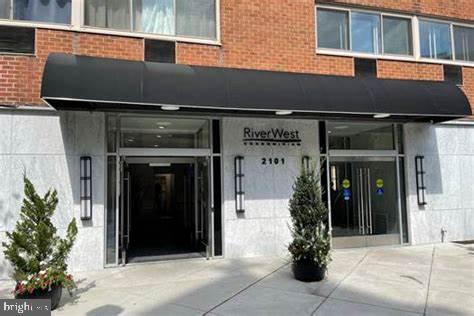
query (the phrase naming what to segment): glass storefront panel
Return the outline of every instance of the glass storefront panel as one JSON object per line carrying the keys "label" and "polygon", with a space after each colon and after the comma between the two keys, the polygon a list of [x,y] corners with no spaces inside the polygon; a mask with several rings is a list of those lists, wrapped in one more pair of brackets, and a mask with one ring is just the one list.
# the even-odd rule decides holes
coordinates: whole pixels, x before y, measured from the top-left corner
{"label": "glass storefront panel", "polygon": [[339,122],[329,122],[327,127],[329,138],[329,150],[394,150],[395,148],[393,124],[389,123],[368,123],[362,122],[358,123],[344,122],[343,121]]}
{"label": "glass storefront panel", "polygon": [[180,119],[149,117],[121,117],[120,122],[120,146],[128,148],[209,148],[209,121],[204,119]]}
{"label": "glass storefront panel", "polygon": [[[398,188],[396,162],[393,158],[382,160],[359,158],[339,158],[330,163],[330,178],[331,184],[330,191],[332,211],[331,209],[332,233],[333,237],[372,236],[383,235],[383,238],[379,237],[377,242],[383,244],[399,243]],[[371,239],[360,239],[361,243],[359,246],[370,246]]]}
{"label": "glass storefront panel", "polygon": [[[106,264],[113,264],[146,261],[146,256],[150,256],[157,260],[151,253],[172,254],[177,256],[198,255],[211,256],[214,250],[215,255],[222,255],[221,175],[220,140],[220,120],[186,118],[182,119],[166,117],[127,115],[117,115],[107,116],[107,161],[108,169],[107,179]],[[137,232],[142,232],[136,227],[151,224],[147,221],[142,222],[132,221],[133,216],[140,213],[142,198],[131,198],[140,194],[141,190],[155,194],[164,188],[160,185],[151,185],[160,170],[168,174],[171,169],[177,175],[170,185],[176,185],[176,194],[168,201],[175,201],[178,211],[174,213],[174,220],[178,221],[178,231],[174,226],[164,225],[171,230],[159,229],[163,236],[150,240],[159,246],[151,252],[143,251],[149,245],[140,243]],[[197,188],[191,195],[183,193],[181,184],[183,163],[193,167],[188,170],[193,180],[188,182]],[[185,240],[170,238],[166,234],[183,233],[183,229],[187,232],[183,235],[193,240]],[[146,167],[156,173],[148,172],[138,177],[136,166]],[[141,155],[147,149],[156,149],[156,156]],[[149,205],[157,211],[164,209],[160,203],[153,202]],[[214,196],[214,211],[210,211],[213,190],[217,192],[217,197]],[[177,153],[176,157],[171,158],[167,156],[175,148]],[[119,148],[127,148],[126,155],[120,152]],[[211,179],[211,164],[214,172],[213,183]],[[173,253],[175,245],[181,252]],[[188,153],[192,154],[194,149],[196,156],[188,157]],[[161,219],[168,222],[170,218],[165,216]],[[186,205],[184,217],[179,210],[184,212],[183,205]],[[178,201],[184,201],[188,204],[181,205]],[[161,155],[160,149],[168,149]],[[185,156],[181,149],[187,149]],[[194,229],[192,236],[187,233]],[[134,175],[126,170],[134,170]],[[151,230],[157,230],[152,224]]]}
{"label": "glass storefront panel", "polygon": [[117,117],[113,115],[109,116],[107,116],[107,152],[110,153],[114,153],[117,151],[116,147],[117,141],[116,143],[117,131]]}

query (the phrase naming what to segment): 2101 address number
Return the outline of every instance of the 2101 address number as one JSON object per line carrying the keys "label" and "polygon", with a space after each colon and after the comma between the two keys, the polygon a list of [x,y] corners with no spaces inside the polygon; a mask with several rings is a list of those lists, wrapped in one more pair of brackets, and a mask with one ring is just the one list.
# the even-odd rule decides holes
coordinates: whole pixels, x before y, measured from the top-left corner
{"label": "2101 address number", "polygon": [[261,157],[261,164],[264,165],[284,165],[285,163],[285,158],[274,158],[270,157],[270,158],[263,157],[262,159]]}

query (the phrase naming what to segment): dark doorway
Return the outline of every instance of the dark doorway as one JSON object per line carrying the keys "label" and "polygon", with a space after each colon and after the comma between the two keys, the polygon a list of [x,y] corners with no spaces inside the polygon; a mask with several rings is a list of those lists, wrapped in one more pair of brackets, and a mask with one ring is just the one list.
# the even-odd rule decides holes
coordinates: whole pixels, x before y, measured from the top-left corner
{"label": "dark doorway", "polygon": [[197,239],[196,230],[196,195],[195,163],[142,163],[128,165],[128,171],[130,184],[129,223],[129,240],[127,250],[127,262],[138,262],[165,259],[200,257],[200,245]]}

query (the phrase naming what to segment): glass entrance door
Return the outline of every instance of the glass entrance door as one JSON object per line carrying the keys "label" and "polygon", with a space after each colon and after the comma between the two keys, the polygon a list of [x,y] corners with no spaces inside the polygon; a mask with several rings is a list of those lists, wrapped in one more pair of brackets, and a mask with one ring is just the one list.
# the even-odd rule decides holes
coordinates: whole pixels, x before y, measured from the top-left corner
{"label": "glass entrance door", "polygon": [[330,159],[330,182],[331,214],[333,244],[333,248],[361,247],[396,244],[400,243],[399,196],[396,158],[335,157]]}
{"label": "glass entrance door", "polygon": [[129,246],[130,240],[130,181],[130,175],[129,166],[127,162],[122,158],[120,161],[120,189],[119,220],[119,224],[120,228],[119,233],[119,257],[121,264],[125,264],[127,261],[127,251]]}
{"label": "glass entrance door", "polygon": [[211,228],[212,222],[211,220],[212,216],[210,204],[210,185],[209,181],[210,177],[209,159],[206,157],[196,158],[196,175],[197,173],[196,182],[197,182],[196,189],[196,239],[199,244],[198,246],[203,256],[208,258],[213,255],[211,247],[212,243],[211,234],[212,230]]}

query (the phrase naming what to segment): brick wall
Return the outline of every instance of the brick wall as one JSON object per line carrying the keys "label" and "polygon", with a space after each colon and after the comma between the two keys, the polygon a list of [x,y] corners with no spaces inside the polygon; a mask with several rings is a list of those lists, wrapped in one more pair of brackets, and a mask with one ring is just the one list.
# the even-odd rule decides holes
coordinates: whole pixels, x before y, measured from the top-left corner
{"label": "brick wall", "polygon": [[[316,42],[314,0],[221,0],[221,46],[184,43],[177,43],[177,62],[186,64],[228,67],[353,76],[353,58],[321,55],[315,53]],[[143,60],[143,40],[139,39],[52,30],[37,29],[37,53],[35,57],[0,55],[0,104],[9,105],[39,105],[40,79],[47,55],[51,52],[63,52],[94,56],[139,60]],[[472,19],[474,15],[474,0],[335,0],[323,2],[332,4],[355,5],[434,16],[445,16],[451,18]],[[378,60],[378,77],[417,80],[443,80],[442,66],[438,64]],[[464,89],[474,106],[474,68],[464,67]]]}
{"label": "brick wall", "polygon": [[141,39],[99,35],[55,30],[37,29],[36,34],[36,56],[7,55],[0,55],[0,105],[12,106],[25,105],[45,105],[39,98],[40,94],[42,72],[48,55],[52,52],[70,53],[82,55],[137,60],[143,60],[143,40]]}

